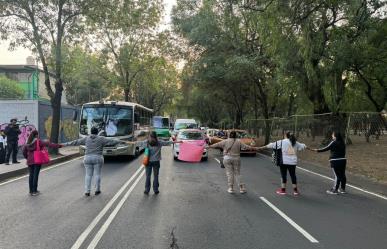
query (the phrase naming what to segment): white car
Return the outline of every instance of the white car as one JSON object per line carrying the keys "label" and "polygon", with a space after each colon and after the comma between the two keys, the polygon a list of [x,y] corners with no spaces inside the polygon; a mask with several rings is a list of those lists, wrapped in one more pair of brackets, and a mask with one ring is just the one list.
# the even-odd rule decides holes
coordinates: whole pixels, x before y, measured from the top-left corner
{"label": "white car", "polygon": [[193,119],[177,119],[174,124],[174,128],[172,132],[172,137],[176,137],[179,131],[179,130],[184,129],[197,129],[198,127],[198,126],[197,122]]}
{"label": "white car", "polygon": [[[182,129],[181,131],[180,129],[175,139],[175,141],[180,141],[183,143],[205,144],[205,148],[202,156],[202,160],[207,160],[208,158],[208,139],[206,135],[201,130],[197,129]],[[177,160],[179,155],[180,148],[180,144],[176,143],[173,147],[173,151],[174,159]]]}

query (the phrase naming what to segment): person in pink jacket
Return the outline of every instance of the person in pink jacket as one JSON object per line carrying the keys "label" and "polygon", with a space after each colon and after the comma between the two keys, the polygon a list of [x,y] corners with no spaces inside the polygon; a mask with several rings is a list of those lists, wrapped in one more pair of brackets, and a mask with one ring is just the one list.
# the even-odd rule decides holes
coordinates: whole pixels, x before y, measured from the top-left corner
{"label": "person in pink jacket", "polygon": [[23,155],[26,157],[29,170],[29,191],[30,195],[34,196],[40,194],[40,191],[37,190],[38,184],[38,180],[41,167],[41,165],[34,162],[34,151],[36,151],[37,147],[37,141],[39,140],[40,147],[42,147],[61,148],[62,146],[58,144],[54,144],[49,142],[50,141],[44,141],[40,140],[39,136],[38,131],[34,130],[30,135],[27,140],[27,141],[23,150]]}

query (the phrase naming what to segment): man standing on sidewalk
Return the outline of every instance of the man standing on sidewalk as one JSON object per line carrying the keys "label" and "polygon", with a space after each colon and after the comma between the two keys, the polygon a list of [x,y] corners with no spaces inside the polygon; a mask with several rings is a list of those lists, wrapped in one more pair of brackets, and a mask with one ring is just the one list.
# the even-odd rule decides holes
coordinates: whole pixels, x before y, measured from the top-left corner
{"label": "man standing on sidewalk", "polygon": [[12,164],[21,163],[17,161],[18,145],[18,137],[21,132],[18,125],[17,124],[17,119],[11,119],[9,125],[5,128],[5,132],[4,132],[7,137],[7,153],[5,163],[6,161],[6,165],[9,165],[9,161],[12,152]]}
{"label": "man standing on sidewalk", "polygon": [[6,135],[5,135],[3,130],[0,130],[0,164],[3,164],[5,161],[6,150],[7,142]]}

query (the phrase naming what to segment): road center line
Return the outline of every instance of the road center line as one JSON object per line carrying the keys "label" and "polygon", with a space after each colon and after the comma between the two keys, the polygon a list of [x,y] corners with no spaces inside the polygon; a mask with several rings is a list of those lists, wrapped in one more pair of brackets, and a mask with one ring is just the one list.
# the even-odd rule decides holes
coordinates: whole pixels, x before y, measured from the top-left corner
{"label": "road center line", "polygon": [[[383,195],[372,192],[361,188],[350,184],[346,184],[347,186],[357,190],[374,196],[382,199],[387,200],[387,197]],[[326,176],[309,170],[301,167],[296,166],[299,168],[299,169],[309,173],[312,174],[316,175],[329,180],[334,181],[335,181],[334,179]]]}
{"label": "road center line", "polygon": [[312,243],[319,243],[314,237],[307,232],[290,218],[284,213],[280,210],[274,205],[270,202],[264,197],[260,197],[260,199],[264,202],[276,212],[283,218],[298,231]]}
{"label": "road center line", "polygon": [[145,173],[145,169],[132,185],[124,196],[113,211],[109,216],[96,235],[87,248],[88,249],[94,249],[97,245],[108,228],[122,207],[130,195]]}
{"label": "road center line", "polygon": [[79,249],[88,236],[98,223],[108,211],[114,203],[124,191],[127,187],[135,178],[141,171],[143,168],[142,166],[138,168],[138,169],[132,176],[120,189],[114,196],[107,204],[103,209],[94,219],[86,229],[78,238],[71,248],[72,249]]}
{"label": "road center line", "polygon": [[[349,183],[345,184],[349,187],[368,194],[382,199],[387,200],[387,196],[386,196],[373,192],[367,190],[356,186],[351,184],[347,184]],[[311,174],[319,176],[325,179],[332,180],[330,181],[335,181],[335,179],[329,177],[322,174],[320,174],[310,170],[297,166],[298,169],[302,170]],[[263,154],[259,154],[261,155],[268,158],[272,158],[268,156]]]}
{"label": "road center line", "polygon": [[[66,164],[77,160],[83,157],[84,156],[81,156],[65,162],[57,164],[53,166],[48,166],[48,167],[41,170],[41,172],[44,172],[58,167]],[[10,180],[0,183],[0,186],[2,186],[13,182],[24,178],[29,177],[29,174],[27,174],[20,177],[14,178]]]}

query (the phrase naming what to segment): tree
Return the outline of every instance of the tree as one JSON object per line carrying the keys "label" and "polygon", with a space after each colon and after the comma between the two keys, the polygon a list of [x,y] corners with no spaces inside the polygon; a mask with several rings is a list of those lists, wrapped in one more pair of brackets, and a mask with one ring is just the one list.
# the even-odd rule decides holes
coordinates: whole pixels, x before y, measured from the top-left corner
{"label": "tree", "polygon": [[[59,137],[61,101],[63,89],[63,66],[62,47],[65,42],[69,42],[81,31],[82,15],[88,10],[94,9],[91,5],[94,1],[80,0],[0,0],[0,30],[2,34],[2,39],[7,39],[11,40],[11,49],[18,46],[23,46],[29,48],[38,55],[43,67],[46,89],[51,102],[52,110],[52,127],[50,137],[52,142],[57,143]],[[55,77],[55,84],[51,83],[49,70],[49,56],[55,57],[53,70]]]}
{"label": "tree", "polygon": [[0,99],[22,99],[24,96],[24,91],[18,86],[18,82],[7,78],[7,77],[0,75]]}
{"label": "tree", "polygon": [[113,88],[113,83],[109,80],[111,79],[109,70],[107,70],[105,64],[104,66],[97,54],[93,54],[78,46],[74,47],[66,47],[63,53],[64,67],[63,65],[64,82],[64,86],[66,90],[66,94],[67,101],[71,104],[77,105],[93,101],[97,101],[107,97],[109,93]]}
{"label": "tree", "polygon": [[112,82],[115,82],[123,90],[125,102],[130,100],[131,88],[134,81],[141,71],[143,71],[148,64],[143,62],[143,58],[155,51],[154,42],[156,35],[156,28],[160,20],[162,9],[162,5],[160,0],[152,1],[142,0],[136,1],[128,0],[120,1],[122,0],[104,1],[101,0],[97,2],[100,6],[99,11],[94,12],[88,19],[88,24],[92,34],[91,39],[93,42],[93,48],[100,49],[106,64],[110,65],[110,69],[113,73],[113,77]]}

